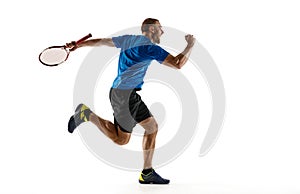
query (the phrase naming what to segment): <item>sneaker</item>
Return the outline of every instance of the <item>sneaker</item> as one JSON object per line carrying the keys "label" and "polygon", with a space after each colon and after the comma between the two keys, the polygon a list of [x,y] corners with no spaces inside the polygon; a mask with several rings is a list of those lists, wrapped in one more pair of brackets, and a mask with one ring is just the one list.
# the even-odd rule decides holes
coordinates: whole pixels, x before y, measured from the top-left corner
{"label": "sneaker", "polygon": [[146,175],[142,173],[140,174],[139,181],[140,184],[169,184],[170,180],[162,178],[159,174],[156,173],[154,169],[153,168],[151,173],[150,171],[150,173]]}
{"label": "sneaker", "polygon": [[81,123],[89,121],[89,116],[92,112],[87,106],[83,104],[79,104],[75,110],[75,114],[70,117],[68,124],[68,130],[71,134],[75,129],[75,128],[79,126]]}

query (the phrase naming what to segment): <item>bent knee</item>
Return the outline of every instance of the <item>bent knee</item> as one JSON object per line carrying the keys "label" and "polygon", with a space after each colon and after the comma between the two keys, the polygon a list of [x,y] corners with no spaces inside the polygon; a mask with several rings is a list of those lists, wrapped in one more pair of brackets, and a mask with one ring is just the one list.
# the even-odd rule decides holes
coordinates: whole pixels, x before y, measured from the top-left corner
{"label": "bent knee", "polygon": [[118,138],[114,140],[115,143],[119,145],[125,145],[129,142],[130,138]]}
{"label": "bent knee", "polygon": [[143,121],[139,123],[148,133],[157,133],[158,129],[158,125],[155,119],[153,118],[155,117],[150,117],[148,118]]}

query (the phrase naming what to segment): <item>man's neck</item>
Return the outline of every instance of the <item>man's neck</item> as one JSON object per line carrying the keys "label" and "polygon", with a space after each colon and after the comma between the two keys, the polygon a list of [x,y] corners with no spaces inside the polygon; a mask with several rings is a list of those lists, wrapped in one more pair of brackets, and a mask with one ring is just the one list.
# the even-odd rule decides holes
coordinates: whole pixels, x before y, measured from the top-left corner
{"label": "man's neck", "polygon": [[151,39],[149,40],[153,43],[155,43],[153,40],[153,39],[150,33],[144,32],[143,31],[143,35],[147,37],[149,39]]}

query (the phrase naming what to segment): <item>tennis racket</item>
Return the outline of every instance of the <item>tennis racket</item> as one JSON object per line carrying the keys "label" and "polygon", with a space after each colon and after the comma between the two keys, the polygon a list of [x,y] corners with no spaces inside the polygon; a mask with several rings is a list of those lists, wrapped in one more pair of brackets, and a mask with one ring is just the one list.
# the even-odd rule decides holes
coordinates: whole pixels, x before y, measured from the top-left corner
{"label": "tennis racket", "polygon": [[52,46],[45,49],[39,54],[39,60],[43,65],[50,66],[56,66],[60,64],[61,64],[67,60],[70,53],[70,52],[75,50],[79,44],[91,37],[93,36],[90,34],[88,34],[74,43],[75,45],[71,48],[67,47],[66,45],[60,46]]}

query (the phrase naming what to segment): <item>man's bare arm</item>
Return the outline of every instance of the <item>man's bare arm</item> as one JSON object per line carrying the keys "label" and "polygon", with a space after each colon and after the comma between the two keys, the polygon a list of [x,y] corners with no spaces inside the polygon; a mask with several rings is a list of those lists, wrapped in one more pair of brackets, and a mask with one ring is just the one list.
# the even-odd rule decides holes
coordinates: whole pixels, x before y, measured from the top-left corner
{"label": "man's bare arm", "polygon": [[82,47],[90,46],[93,47],[100,46],[104,46],[115,47],[115,46],[111,38],[100,38],[96,39],[93,39],[87,40],[83,42],[78,45],[76,45],[76,42],[72,41],[74,42],[68,43],[65,45],[70,48],[71,48],[75,46],[76,46],[76,49]]}
{"label": "man's bare arm", "polygon": [[183,52],[182,52],[175,57],[170,54],[169,54],[163,62],[163,64],[173,68],[180,69],[185,65],[190,55],[195,42],[195,38],[191,35],[186,35],[185,38],[188,44],[187,45]]}

